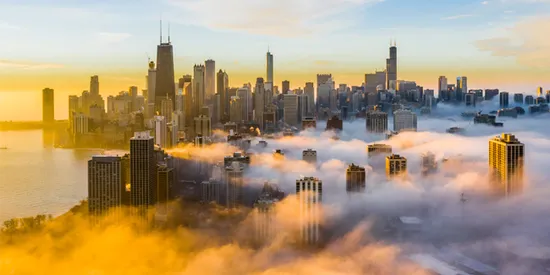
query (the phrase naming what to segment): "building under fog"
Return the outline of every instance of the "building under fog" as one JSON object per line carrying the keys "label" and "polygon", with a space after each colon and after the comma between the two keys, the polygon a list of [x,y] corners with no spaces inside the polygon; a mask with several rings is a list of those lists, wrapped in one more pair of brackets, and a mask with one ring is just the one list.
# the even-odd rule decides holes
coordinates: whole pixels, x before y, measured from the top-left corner
{"label": "building under fog", "polygon": [[432,152],[426,152],[421,155],[421,165],[422,175],[426,175],[433,172],[433,171],[437,170],[437,165],[436,161],[435,156]]}
{"label": "building under fog", "polygon": [[498,195],[506,196],[518,194],[523,191],[523,183],[525,146],[513,134],[503,134],[500,136],[495,137],[489,141],[489,167],[495,182],[495,188]]}
{"label": "building under fog", "polygon": [[315,129],[316,127],[316,121],[314,117],[304,117],[306,118],[302,119],[302,129],[305,130],[309,128],[311,128]]}
{"label": "building under fog", "polygon": [[98,155],[93,157],[88,162],[88,210],[90,215],[99,216],[119,207],[129,204],[129,195],[126,189],[130,179],[128,178],[129,170],[129,156],[126,155],[122,157],[118,156]]}
{"label": "building under fog", "polygon": [[375,110],[367,112],[366,115],[366,127],[368,132],[377,133],[383,133],[387,131],[388,125],[388,117],[387,113],[380,111],[379,111],[375,109]]}
{"label": "building under fog", "polygon": [[407,160],[406,158],[396,154],[392,154],[392,155],[386,157],[386,174],[388,178],[392,178],[396,176],[405,175],[407,172]]}
{"label": "building under fog", "polygon": [[348,193],[357,192],[362,192],[365,190],[366,186],[366,177],[365,168],[363,167],[358,166],[354,164],[350,164],[346,170],[346,190]]}
{"label": "building under fog", "polygon": [[255,234],[256,241],[259,243],[264,243],[271,240],[275,235],[276,231],[275,218],[275,206],[277,202],[284,198],[284,193],[275,186],[268,183],[265,183],[262,189],[258,198],[254,203],[254,212]]}
{"label": "building under fog", "polygon": [[372,144],[367,146],[368,156],[369,158],[372,157],[379,155],[388,155],[392,154],[392,147],[391,145],[383,144]]}
{"label": "building under fog", "polygon": [[308,150],[304,150],[302,154],[302,159],[307,162],[311,164],[316,165],[317,163],[317,151],[310,149],[306,149]]}
{"label": "building under fog", "polygon": [[154,194],[156,190],[156,165],[154,144],[154,140],[147,130],[144,132],[136,132],[130,142],[130,181],[131,189],[130,193],[131,197],[131,205],[135,207],[139,210],[140,214],[144,214],[148,207],[154,205],[155,201]]}
{"label": "building under fog", "polygon": [[403,110],[398,110],[393,113],[394,117],[393,124],[394,122],[394,131],[396,132],[409,131],[417,131],[417,117],[415,113],[409,110],[407,110],[401,109]]}
{"label": "building under fog", "polygon": [[224,175],[226,194],[226,204],[227,208],[236,208],[242,205],[243,201],[243,197],[244,179],[243,175],[244,171],[244,166],[242,163],[234,161],[230,166],[225,166],[225,177]]}
{"label": "building under fog", "polygon": [[311,177],[305,177],[300,179],[296,180],[296,192],[299,205],[300,229],[300,240],[302,244],[311,245],[320,243],[321,238],[320,226],[322,193],[322,181],[317,178]]}

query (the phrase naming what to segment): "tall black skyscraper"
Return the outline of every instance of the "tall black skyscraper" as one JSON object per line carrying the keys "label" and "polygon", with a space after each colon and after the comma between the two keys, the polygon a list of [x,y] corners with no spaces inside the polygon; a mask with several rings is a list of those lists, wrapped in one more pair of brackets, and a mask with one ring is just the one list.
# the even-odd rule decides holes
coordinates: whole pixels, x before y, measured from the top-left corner
{"label": "tall black skyscraper", "polygon": [[173,48],[170,41],[170,33],[168,36],[168,42],[163,44],[162,39],[162,24],[161,26],[160,45],[157,46],[157,66],[156,75],[155,98],[155,111],[160,111],[161,107],[161,101],[167,97],[171,99],[173,104],[172,109],[174,109],[175,99],[175,82],[174,69],[173,52]]}
{"label": "tall black skyscraper", "polygon": [[146,132],[136,132],[134,136],[130,141],[130,185],[131,205],[139,209],[140,213],[144,213],[147,208],[155,204],[156,200],[155,196],[156,186],[156,165],[154,145],[154,139],[147,130]]}
{"label": "tall black skyscraper", "polygon": [[386,89],[390,89],[390,81],[396,81],[397,79],[397,48],[395,42],[391,44],[390,51],[390,55],[388,59],[387,58],[386,77]]}

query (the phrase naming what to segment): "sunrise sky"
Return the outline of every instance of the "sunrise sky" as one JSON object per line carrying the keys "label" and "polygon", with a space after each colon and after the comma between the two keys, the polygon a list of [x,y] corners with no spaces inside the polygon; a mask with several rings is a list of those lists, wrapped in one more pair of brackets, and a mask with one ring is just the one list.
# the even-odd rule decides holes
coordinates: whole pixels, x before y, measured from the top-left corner
{"label": "sunrise sky", "polygon": [[50,87],[56,89],[56,118],[65,118],[67,96],[88,89],[90,75],[99,75],[101,93],[105,95],[117,93],[131,85],[144,88],[148,56],[154,59],[159,38],[159,18],[164,19],[165,34],[169,21],[171,26],[171,40],[174,47],[176,76],[191,73],[193,65],[210,58],[216,60],[216,69],[225,69],[229,75],[230,85],[239,86],[246,82],[254,82],[256,77],[265,77],[265,56],[268,46],[275,57],[275,84],[279,86],[281,81],[289,79],[292,88],[303,87],[306,81],[314,81],[316,73],[332,73],[337,83],[361,85],[365,73],[384,68],[390,39],[396,39],[398,47],[398,79],[413,80],[427,88],[436,88],[438,75],[445,75],[452,81],[458,75],[468,76],[470,88],[499,88],[513,92],[533,93],[538,85],[550,90],[550,36],[545,34],[550,28],[550,0],[439,1],[421,0],[192,0],[47,1],[43,0],[3,0],[0,7],[0,91],[10,95],[0,95],[0,120],[17,119],[14,93],[21,92],[22,96],[40,96],[41,88]]}

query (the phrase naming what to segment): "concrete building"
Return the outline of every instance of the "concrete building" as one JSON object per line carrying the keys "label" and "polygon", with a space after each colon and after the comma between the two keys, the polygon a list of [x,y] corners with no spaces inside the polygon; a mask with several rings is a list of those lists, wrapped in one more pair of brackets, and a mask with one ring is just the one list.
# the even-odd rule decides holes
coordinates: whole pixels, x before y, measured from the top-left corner
{"label": "concrete building", "polygon": [[154,205],[156,199],[154,195],[156,190],[156,163],[154,145],[154,140],[147,130],[144,132],[136,132],[130,141],[130,181],[131,189],[130,193],[131,197],[130,202],[132,206],[137,208],[140,214],[146,214],[147,207]]}
{"label": "concrete building", "polygon": [[[155,94],[156,82],[156,72],[155,63],[151,60],[148,64],[148,73],[146,77],[147,89],[146,105],[153,104],[154,107],[156,92]],[[150,115],[148,112],[149,117],[153,116],[152,112]]]}
{"label": "concrete building", "polygon": [[199,116],[201,109],[205,103],[205,65],[194,65],[193,82],[192,90],[193,94],[193,117]]}
{"label": "concrete building", "polygon": [[156,116],[154,117],[155,125],[155,144],[162,148],[167,148],[168,142],[168,134],[167,132],[168,130],[166,118],[163,116]]}
{"label": "concrete building", "polygon": [[244,177],[243,179],[244,165],[239,162],[232,162],[230,166],[225,166],[225,175],[224,177],[226,189],[226,208],[236,208],[243,204],[243,199]]}
{"label": "concrete building", "polygon": [[514,96],[514,103],[519,104],[523,104],[524,100],[524,95],[521,93],[515,93]]}
{"label": "concrete building", "polygon": [[263,78],[257,78],[254,90],[254,120],[260,125],[260,129],[262,130],[264,129],[263,122],[263,116],[266,102],[265,101],[265,91],[264,82]]}
{"label": "concrete building", "polygon": [[298,100],[297,95],[293,94],[284,94],[284,122],[289,125],[291,126],[298,127]]}
{"label": "concrete building", "polygon": [[290,90],[290,82],[288,80],[284,80],[282,83],[282,94],[288,94]]}
{"label": "concrete building", "polygon": [[447,90],[448,82],[447,78],[444,76],[440,76],[438,80],[438,92],[441,96],[441,92]]}
{"label": "concrete building", "polygon": [[232,154],[234,155],[226,156],[224,158],[224,167],[226,167],[231,166],[233,162],[238,162],[242,164],[244,168],[248,167],[250,164],[250,156],[244,154],[240,152],[236,152]]}
{"label": "concrete building", "polygon": [[195,134],[197,135],[201,135],[204,137],[209,137],[212,135],[211,120],[209,116],[205,115],[200,115],[196,117],[195,117],[194,121],[195,129]]}
{"label": "concrete building", "polygon": [[156,183],[156,189],[155,193],[156,201],[156,211],[155,215],[157,220],[164,221],[164,223],[167,219],[168,211],[168,204],[170,201],[172,196],[169,190],[172,190],[174,182],[174,168],[168,167],[166,163],[162,163],[157,166]]}
{"label": "concrete building", "polygon": [[366,127],[368,132],[377,133],[383,133],[387,131],[388,127],[388,117],[387,113],[380,111],[379,111],[375,109],[375,110],[367,112],[366,117]]}
{"label": "concrete building", "polygon": [[217,180],[211,179],[208,181],[203,181],[201,184],[201,201],[204,203],[209,203],[213,202],[219,205],[223,205],[225,196],[225,191],[224,184]]}
{"label": "concrete building", "polygon": [[308,150],[304,150],[302,156],[302,160],[314,165],[318,164],[317,163],[317,151],[310,149],[306,149]]}
{"label": "concrete building", "polygon": [[525,104],[527,105],[531,105],[535,104],[535,100],[533,96],[529,95],[528,95],[526,96],[525,97]]}
{"label": "concrete building", "polygon": [[98,155],[93,157],[88,162],[88,211],[90,215],[97,216],[107,214],[110,210],[112,214],[119,215],[121,209],[115,209],[129,204],[129,195],[127,191],[127,186],[129,186],[130,180],[128,176],[130,172],[129,167],[129,156],[126,155],[122,157],[118,156]]}
{"label": "concrete building", "polygon": [[209,59],[205,61],[205,71],[204,76],[205,84],[204,82],[205,92],[205,98],[209,103],[216,92],[216,78],[215,61],[211,59]]}
{"label": "concrete building", "polygon": [[417,131],[417,117],[415,113],[409,110],[401,109],[403,110],[398,110],[393,113],[394,117],[393,123],[394,123],[393,127],[395,132],[410,131]]}
{"label": "concrete building", "polygon": [[391,155],[392,153],[392,147],[391,145],[381,144],[376,144],[376,143],[367,146],[368,156],[369,158],[372,157],[379,155]]}
{"label": "concrete building", "polygon": [[314,117],[305,117],[302,121],[302,129],[304,130],[310,128],[316,129],[316,121]]}
{"label": "concrete building", "polygon": [[426,152],[421,155],[421,170],[423,175],[426,175],[433,172],[437,170],[437,163],[435,157],[435,155],[431,152]]}
{"label": "concrete building", "polygon": [[406,158],[399,155],[393,154],[391,155],[386,157],[386,174],[389,179],[397,176],[406,175],[407,171],[407,160]]}
{"label": "concrete building", "polygon": [[51,125],[55,122],[54,113],[54,90],[49,88],[45,88],[42,92],[42,120],[45,125]]}
{"label": "concrete building", "polygon": [[230,98],[229,94],[228,93],[229,87],[229,83],[228,74],[220,69],[217,74],[216,77],[217,81],[216,86],[217,84],[216,90],[217,92],[220,96],[220,101],[219,105],[220,111],[220,116],[222,120],[222,121],[226,121],[226,119],[229,115],[229,110],[228,105]]}
{"label": "concrete building", "polygon": [[500,98],[499,103],[500,101],[500,107],[503,108],[507,108],[509,105],[509,93],[507,92],[501,92],[500,94]]}
{"label": "concrete building", "polygon": [[519,194],[523,191],[524,159],[525,155],[525,146],[512,134],[503,134],[494,138],[489,141],[489,167],[495,182],[495,190],[498,195],[503,196],[507,196]]}
{"label": "concrete building", "polygon": [[346,190],[348,193],[357,192],[362,192],[365,190],[366,186],[366,175],[365,168],[363,167],[358,166],[354,164],[350,164],[346,170]]}
{"label": "concrete building", "polygon": [[321,212],[322,194],[323,186],[322,181],[317,178],[311,177],[306,177],[296,180],[296,193],[300,207],[299,209],[300,225],[300,239],[302,244],[309,245],[319,244],[321,237],[320,224]]}
{"label": "concrete building", "polygon": [[343,121],[337,116],[332,116],[327,122],[326,131],[342,131],[343,129]]}
{"label": "concrete building", "polygon": [[254,203],[254,214],[255,234],[255,238],[258,244],[260,244],[271,241],[277,231],[275,220],[275,204],[285,197],[283,192],[282,192],[276,187],[268,183],[265,183],[258,198]]}
{"label": "concrete building", "polygon": [[243,122],[243,113],[242,102],[243,102],[240,97],[236,96],[231,96],[230,103],[230,112],[229,119],[230,117],[230,122],[239,123]]}
{"label": "concrete building", "polygon": [[305,84],[304,91],[304,95],[306,95],[308,99],[307,111],[307,116],[314,116],[315,112],[315,94],[314,96],[315,90],[314,83],[312,82],[306,82]]}

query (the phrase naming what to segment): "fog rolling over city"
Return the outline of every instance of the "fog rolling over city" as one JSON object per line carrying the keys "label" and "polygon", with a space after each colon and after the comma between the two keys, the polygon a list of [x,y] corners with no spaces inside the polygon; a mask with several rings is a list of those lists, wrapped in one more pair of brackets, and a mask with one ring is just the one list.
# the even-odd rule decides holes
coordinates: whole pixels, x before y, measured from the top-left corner
{"label": "fog rolling over city", "polygon": [[[440,118],[421,119],[417,132],[402,132],[385,141],[384,135],[365,134],[363,119],[344,123],[342,133],[324,132],[325,124],[319,121],[316,130],[311,129],[278,139],[252,138],[250,145],[251,162],[244,174],[245,193],[257,196],[266,181],[275,185],[288,195],[275,205],[269,226],[270,238],[258,238],[257,211],[247,207],[228,209],[210,204],[175,201],[168,203],[174,217],[168,217],[168,225],[152,228],[137,217],[112,213],[91,227],[87,216],[77,209],[52,221],[39,231],[1,236],[0,274],[44,274],[119,274],[434,274],[422,265],[434,255],[439,258],[460,259],[465,256],[477,262],[468,264],[486,272],[465,274],[548,274],[543,268],[550,259],[550,222],[547,217],[550,173],[545,167],[550,151],[549,130],[543,127],[548,115],[506,121],[505,131],[513,133],[525,146],[524,191],[518,195],[504,199],[493,196],[487,167],[488,141],[504,129],[483,125],[473,125],[459,116],[460,110],[448,113]],[[304,177],[314,177],[322,181],[322,206],[319,212],[320,246],[305,248],[300,245],[301,228],[300,205],[296,195],[296,180]],[[166,151],[177,160],[215,164],[240,148],[226,143],[215,143],[201,148],[186,144]],[[407,158],[407,173],[401,177],[388,179],[383,156],[368,157],[367,146],[375,143],[391,144],[393,152]],[[352,163],[366,169],[366,184],[364,192],[346,193],[346,168]],[[421,225],[412,232],[395,232],[387,223],[400,217]],[[432,152],[439,167],[428,174],[423,174],[421,153]],[[302,154],[307,148],[317,151],[317,161],[313,163],[302,160]],[[445,133],[445,129],[453,126],[465,127],[461,135]],[[273,150],[281,149],[285,158],[274,157]],[[185,170],[187,177],[193,177],[194,170]],[[259,146],[260,141],[267,141],[266,147]]]}

